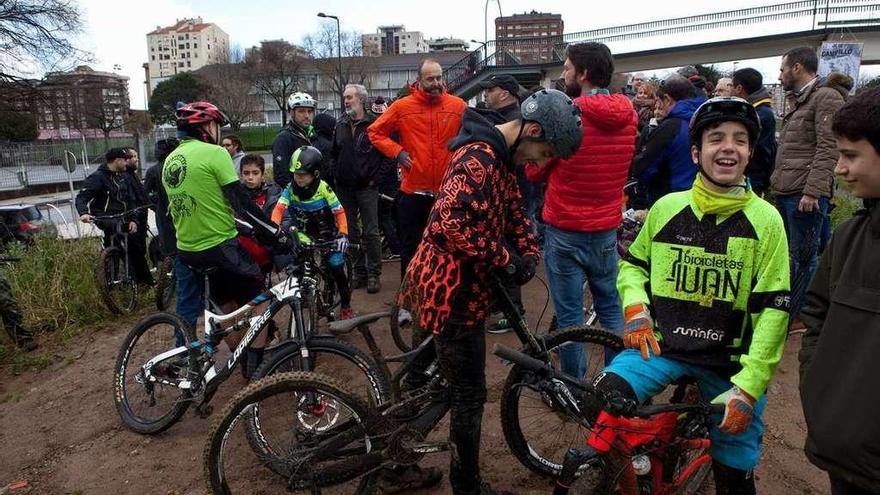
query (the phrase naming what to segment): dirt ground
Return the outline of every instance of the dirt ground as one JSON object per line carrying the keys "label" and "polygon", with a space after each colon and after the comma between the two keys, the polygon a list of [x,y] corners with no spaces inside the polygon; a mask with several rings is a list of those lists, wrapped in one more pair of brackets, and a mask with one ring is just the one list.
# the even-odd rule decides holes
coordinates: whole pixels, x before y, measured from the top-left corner
{"label": "dirt ground", "polygon": [[[133,322],[128,322],[69,341],[62,347],[47,349],[55,364],[39,372],[14,377],[2,370],[0,376],[0,493],[57,494],[144,494],[205,495],[201,455],[211,418],[202,420],[189,411],[182,421],[161,435],[148,437],[132,433],[121,424],[112,400],[112,372],[118,349]],[[769,391],[770,401],[765,414],[766,429],[763,456],[756,473],[759,494],[823,494],[830,493],[826,475],[808,463],[802,451],[806,428],[798,396],[797,353],[801,341],[796,337],[789,340],[783,361]],[[536,476],[518,463],[509,451],[501,432],[498,401],[507,369],[492,355],[487,357],[489,396],[484,417],[482,463],[483,476],[496,487],[526,494],[550,493],[551,481]],[[385,264],[383,280],[384,288],[378,295],[368,295],[362,290],[354,292],[354,307],[362,313],[384,309],[392,297],[399,271],[396,264]],[[535,280],[525,288],[524,297],[530,324],[534,326],[548,297],[544,286]],[[215,411],[219,411],[233,393],[244,384],[236,373],[214,398]],[[393,344],[382,323],[373,329],[385,352],[392,352]],[[495,342],[515,344],[515,335],[487,335],[488,348]],[[448,453],[427,458],[424,464],[442,467],[446,471]],[[427,493],[452,493],[445,478],[440,487]],[[552,303],[539,328],[547,328],[552,310]],[[364,348],[360,336],[352,335],[346,339]],[[12,489],[10,483],[26,480],[26,488]]]}

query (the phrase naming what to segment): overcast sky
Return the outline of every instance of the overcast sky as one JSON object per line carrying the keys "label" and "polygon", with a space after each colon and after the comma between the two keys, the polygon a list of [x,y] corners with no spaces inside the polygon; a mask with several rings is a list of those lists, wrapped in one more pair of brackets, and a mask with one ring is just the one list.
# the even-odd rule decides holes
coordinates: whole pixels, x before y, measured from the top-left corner
{"label": "overcast sky", "polygon": [[[144,108],[144,74],[141,66],[147,59],[146,33],[156,28],[173,24],[176,18],[201,16],[205,22],[214,22],[230,35],[230,45],[252,46],[261,40],[282,38],[297,43],[308,33],[317,30],[321,22],[332,22],[315,17],[318,11],[340,16],[343,31],[374,32],[378,25],[404,24],[408,30],[422,31],[426,37],[451,37],[482,40],[484,36],[484,0],[451,0],[414,2],[410,0],[321,0],[317,2],[252,0],[246,2],[226,0],[152,0],[148,1],[80,0],[87,31],[81,39],[82,48],[92,51],[97,59],[93,68],[110,71],[117,63],[121,68],[120,72],[128,76],[132,108]],[[562,14],[566,33],[652,20],[706,13],[722,4],[726,10],[781,2],[764,2],[753,0],[733,0],[699,3],[684,1],[624,1],[611,8],[587,8],[584,3],[567,0],[500,0],[503,15],[529,11],[540,6],[540,11]],[[687,35],[687,44],[733,38],[737,33],[722,31]],[[747,62],[763,72],[766,79],[775,80],[778,64],[777,58]],[[489,38],[493,39],[494,21],[499,9],[496,0],[489,1]],[[618,45],[611,48],[617,52],[636,50],[640,46]],[[797,29],[784,25],[772,27],[778,31],[810,29],[809,23]],[[654,40],[649,48],[656,48]],[[728,69],[733,66],[718,65]]]}

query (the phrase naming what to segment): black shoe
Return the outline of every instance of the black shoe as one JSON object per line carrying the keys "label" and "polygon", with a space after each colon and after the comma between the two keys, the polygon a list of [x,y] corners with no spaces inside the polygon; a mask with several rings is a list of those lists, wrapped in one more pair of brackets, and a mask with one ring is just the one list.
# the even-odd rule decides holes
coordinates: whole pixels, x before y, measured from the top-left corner
{"label": "black shoe", "polygon": [[377,485],[381,493],[387,494],[396,493],[408,493],[412,491],[431,487],[437,485],[442,479],[442,472],[437,468],[422,468],[417,465],[410,466],[398,466],[391,468],[382,469],[379,474]]}
{"label": "black shoe", "polygon": [[374,294],[379,292],[381,288],[381,284],[378,277],[368,277],[366,284],[366,289],[369,294]]}
{"label": "black shoe", "polygon": [[506,333],[512,330],[513,328],[509,321],[506,317],[503,317],[495,323],[489,326],[487,329],[488,332],[494,334],[501,334]]}

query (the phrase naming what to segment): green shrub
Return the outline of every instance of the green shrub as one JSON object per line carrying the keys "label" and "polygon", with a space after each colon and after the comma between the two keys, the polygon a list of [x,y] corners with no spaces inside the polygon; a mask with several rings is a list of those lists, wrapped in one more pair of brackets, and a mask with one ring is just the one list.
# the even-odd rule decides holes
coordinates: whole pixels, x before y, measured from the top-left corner
{"label": "green shrub", "polygon": [[24,313],[26,327],[36,332],[47,331],[57,331],[63,338],[75,335],[87,327],[110,320],[112,316],[103,304],[96,287],[94,275],[100,252],[100,239],[92,238],[70,241],[53,238],[38,238],[34,245],[27,248],[13,247],[9,254],[21,259],[5,269],[5,274]]}

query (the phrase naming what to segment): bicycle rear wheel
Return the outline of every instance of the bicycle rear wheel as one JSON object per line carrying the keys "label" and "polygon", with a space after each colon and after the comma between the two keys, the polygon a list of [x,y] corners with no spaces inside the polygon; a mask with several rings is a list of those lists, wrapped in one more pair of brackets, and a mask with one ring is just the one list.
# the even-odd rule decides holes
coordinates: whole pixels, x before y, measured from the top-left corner
{"label": "bicycle rear wheel", "polygon": [[117,314],[130,313],[137,307],[137,300],[138,288],[134,278],[127,274],[124,252],[118,248],[111,247],[102,251],[96,271],[96,282],[103,301],[111,313]]}
{"label": "bicycle rear wheel", "polygon": [[[584,418],[573,416],[557,406],[543,393],[525,386],[534,382],[534,374],[517,366],[513,366],[504,384],[501,401],[501,417],[504,436],[512,452],[523,465],[539,475],[558,476],[565,454],[569,448],[582,446],[589,433],[590,426]],[[605,349],[622,350],[621,338],[607,332],[589,327],[579,327],[544,336],[547,349],[551,351],[568,342],[582,343],[587,346],[588,365],[585,380],[589,380],[604,368]],[[559,363],[552,363],[557,369]]]}
{"label": "bicycle rear wheel", "polygon": [[[253,383],[237,394],[229,403],[211,429],[203,456],[207,484],[210,493],[223,495],[263,493],[280,493],[365,494],[372,491],[376,473],[363,474],[381,466],[382,453],[368,453],[371,445],[365,424],[373,413],[369,406],[332,378],[316,373],[297,372],[276,374]],[[350,439],[329,455],[315,457],[315,448],[321,441],[344,432],[352,433]],[[268,450],[254,450],[248,438],[247,425],[258,425],[257,431]]]}
{"label": "bicycle rear wheel", "polygon": [[117,357],[114,374],[114,400],[119,416],[128,428],[141,434],[154,434],[164,431],[180,419],[190,405],[191,391],[176,386],[179,382],[197,375],[197,367],[188,352],[152,363],[150,371],[153,379],[147,379],[143,366],[162,353],[196,340],[195,332],[177,316],[169,313],[157,313],[142,319],[131,331],[124,341]]}

